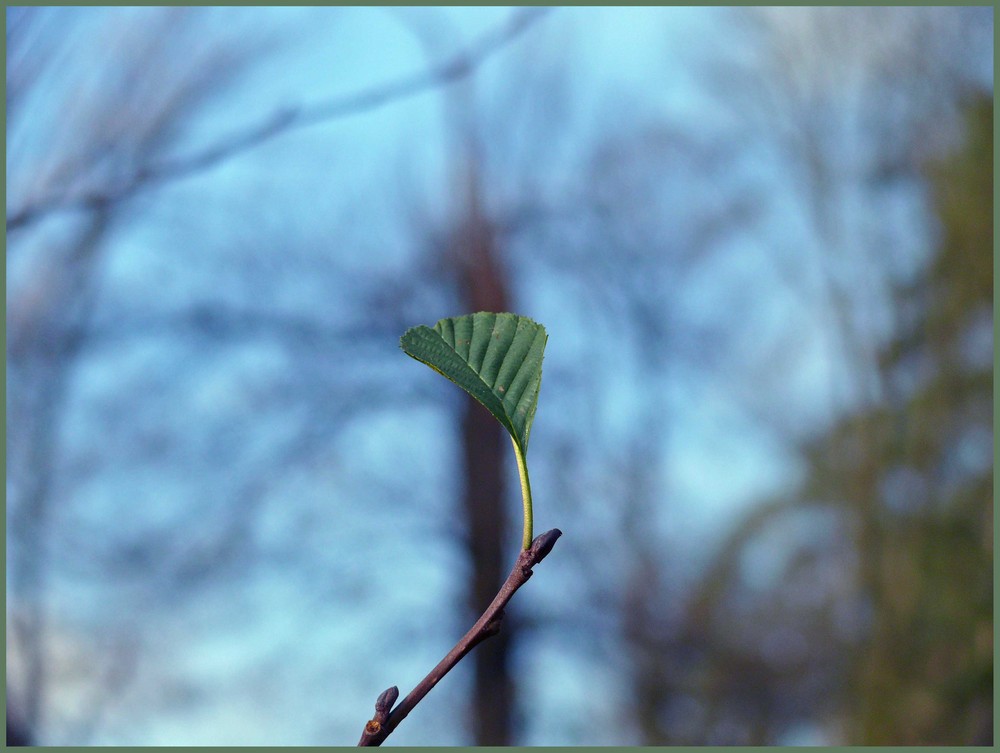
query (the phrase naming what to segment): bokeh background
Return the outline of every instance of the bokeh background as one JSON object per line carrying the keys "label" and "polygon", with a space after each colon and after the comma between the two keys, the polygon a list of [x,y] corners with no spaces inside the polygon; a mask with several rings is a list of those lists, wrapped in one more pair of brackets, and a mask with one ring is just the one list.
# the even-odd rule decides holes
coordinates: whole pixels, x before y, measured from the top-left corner
{"label": "bokeh background", "polygon": [[578,8],[7,8],[7,740],[52,744],[353,745],[389,684],[408,692],[464,632],[504,578],[520,545],[520,505],[510,445],[487,413],[397,348],[406,327],[476,310],[512,310],[544,322],[550,335],[530,454],[537,532],[558,526],[565,535],[511,605],[502,635],[478,647],[405,721],[388,744],[991,744],[993,733],[992,297],[993,8]]}

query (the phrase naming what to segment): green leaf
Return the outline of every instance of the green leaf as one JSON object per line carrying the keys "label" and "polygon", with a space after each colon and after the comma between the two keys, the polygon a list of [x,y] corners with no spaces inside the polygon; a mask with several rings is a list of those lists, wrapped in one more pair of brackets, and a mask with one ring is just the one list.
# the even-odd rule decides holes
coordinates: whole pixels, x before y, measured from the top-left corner
{"label": "green leaf", "polygon": [[526,453],[530,432],[536,409],[541,380],[543,353],[547,338],[544,327],[528,318],[509,313],[479,313],[440,320],[433,328],[422,326],[411,328],[401,338],[401,347],[408,355],[426,364],[454,382],[487,408],[508,431],[521,453]]}
{"label": "green leaf", "polygon": [[433,328],[422,326],[411,328],[401,337],[400,346],[408,355],[426,364],[457,384],[483,405],[510,433],[518,466],[524,511],[523,549],[527,551],[532,541],[532,499],[526,459],[526,452],[540,387],[543,355],[547,337],[544,327],[528,318],[509,313],[479,313],[440,320]]}

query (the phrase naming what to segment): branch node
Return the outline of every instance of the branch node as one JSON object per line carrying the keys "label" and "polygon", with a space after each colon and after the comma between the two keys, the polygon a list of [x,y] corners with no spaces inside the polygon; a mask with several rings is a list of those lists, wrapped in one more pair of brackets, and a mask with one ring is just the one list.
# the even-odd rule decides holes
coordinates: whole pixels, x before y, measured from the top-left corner
{"label": "branch node", "polygon": [[484,639],[495,635],[500,632],[505,614],[503,610],[501,610],[489,620],[483,628],[482,638]]}
{"label": "branch node", "polygon": [[363,746],[377,746],[379,742],[378,738],[388,720],[392,707],[399,695],[398,686],[392,686],[381,693],[375,703],[375,716],[367,722],[358,745]]}

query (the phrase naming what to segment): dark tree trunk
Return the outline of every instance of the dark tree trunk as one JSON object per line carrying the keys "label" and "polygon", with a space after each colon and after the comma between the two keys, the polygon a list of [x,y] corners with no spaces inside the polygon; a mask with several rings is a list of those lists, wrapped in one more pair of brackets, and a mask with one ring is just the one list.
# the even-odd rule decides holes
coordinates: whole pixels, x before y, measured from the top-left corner
{"label": "dark tree trunk", "polygon": [[23,746],[31,746],[32,742],[28,730],[21,725],[17,720],[11,718],[8,709],[8,716],[6,724],[6,747]]}
{"label": "dark tree trunk", "polygon": [[[499,425],[483,407],[469,398],[465,404],[462,426],[467,482],[464,494],[464,507],[468,525],[468,543],[472,564],[472,575],[468,603],[475,614],[483,612],[497,592],[505,577],[502,541],[504,537],[503,481],[501,472],[502,438]],[[507,659],[512,623],[506,619],[499,634],[479,645],[469,657],[474,665],[473,721],[475,745],[510,745],[510,723],[513,689],[509,675]]]}
{"label": "dark tree trunk", "polygon": [[[505,512],[504,463],[504,434],[502,428],[488,412],[471,398],[466,399],[461,423],[466,479],[463,501],[472,571],[471,585],[468,598],[471,610],[478,615],[489,605],[503,581],[516,552],[503,550],[507,531]],[[470,313],[482,310],[499,312],[508,310],[509,304],[505,277],[498,259],[497,239],[492,224],[482,213],[478,195],[478,175],[473,164],[469,172],[467,216],[459,236],[456,256],[461,265],[460,296]],[[514,625],[508,618],[499,634],[477,647],[470,657],[474,665],[473,715],[474,745],[511,745],[511,722],[514,704],[514,686],[510,676],[508,660]]]}

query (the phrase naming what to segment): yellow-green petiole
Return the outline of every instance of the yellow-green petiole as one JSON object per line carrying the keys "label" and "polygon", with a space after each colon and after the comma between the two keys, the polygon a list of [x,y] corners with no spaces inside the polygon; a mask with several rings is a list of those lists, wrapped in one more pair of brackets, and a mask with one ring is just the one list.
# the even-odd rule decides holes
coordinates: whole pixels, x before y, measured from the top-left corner
{"label": "yellow-green petiole", "polygon": [[516,440],[512,438],[512,442],[518,467],[523,505],[523,550],[528,550],[533,540],[532,531],[533,527],[532,506],[532,500],[526,460]]}

